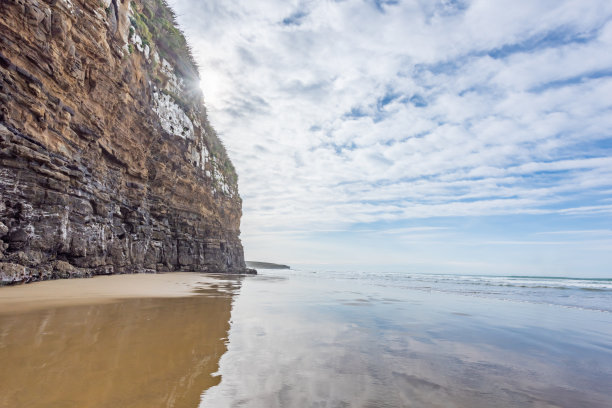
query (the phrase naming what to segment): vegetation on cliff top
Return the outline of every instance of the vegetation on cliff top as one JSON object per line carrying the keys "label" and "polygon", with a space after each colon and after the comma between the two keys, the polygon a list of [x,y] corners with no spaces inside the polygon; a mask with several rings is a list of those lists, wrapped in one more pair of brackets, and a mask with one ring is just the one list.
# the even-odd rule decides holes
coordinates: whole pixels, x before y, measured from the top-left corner
{"label": "vegetation on cliff top", "polygon": [[199,79],[197,64],[193,56],[191,48],[187,42],[183,33],[177,26],[176,16],[165,0],[143,0],[142,6],[139,10],[135,2],[131,2],[134,15],[131,22],[138,30],[143,40],[143,44],[150,45],[154,43],[159,53],[162,57],[174,62],[179,75],[186,79],[195,80]]}

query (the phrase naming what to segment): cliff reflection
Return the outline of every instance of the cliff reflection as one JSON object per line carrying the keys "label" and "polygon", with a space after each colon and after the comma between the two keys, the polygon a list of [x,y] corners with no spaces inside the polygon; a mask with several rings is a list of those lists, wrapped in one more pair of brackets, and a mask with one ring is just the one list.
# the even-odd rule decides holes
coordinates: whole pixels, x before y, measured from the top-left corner
{"label": "cliff reflection", "polygon": [[197,407],[203,390],[219,383],[221,377],[212,377],[218,369],[219,358],[227,351],[226,340],[228,333],[233,291],[238,283],[232,282],[229,290],[203,289],[198,296],[174,298],[129,299],[107,304],[66,306],[18,314],[0,315],[0,407]]}

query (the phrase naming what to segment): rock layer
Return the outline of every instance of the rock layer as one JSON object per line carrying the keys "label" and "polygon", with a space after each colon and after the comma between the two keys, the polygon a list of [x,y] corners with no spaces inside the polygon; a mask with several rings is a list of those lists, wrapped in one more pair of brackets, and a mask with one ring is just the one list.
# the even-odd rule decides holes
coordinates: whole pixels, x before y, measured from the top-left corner
{"label": "rock layer", "polygon": [[206,116],[197,71],[185,40],[174,24],[174,16],[163,0],[2,0],[0,6],[0,277],[4,283],[100,274],[169,271],[245,272],[245,267],[239,233],[241,206],[235,171]]}

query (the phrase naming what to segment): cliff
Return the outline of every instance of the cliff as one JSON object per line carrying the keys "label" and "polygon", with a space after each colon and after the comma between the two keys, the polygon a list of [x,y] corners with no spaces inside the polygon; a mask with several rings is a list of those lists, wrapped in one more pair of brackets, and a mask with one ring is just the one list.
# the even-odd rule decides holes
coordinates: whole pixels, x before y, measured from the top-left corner
{"label": "cliff", "polygon": [[245,272],[245,266],[239,234],[241,207],[236,174],[223,146],[208,121],[199,84],[198,73],[185,39],[174,23],[174,14],[162,0],[1,0],[0,11],[0,277],[4,283],[116,273],[174,271]]}

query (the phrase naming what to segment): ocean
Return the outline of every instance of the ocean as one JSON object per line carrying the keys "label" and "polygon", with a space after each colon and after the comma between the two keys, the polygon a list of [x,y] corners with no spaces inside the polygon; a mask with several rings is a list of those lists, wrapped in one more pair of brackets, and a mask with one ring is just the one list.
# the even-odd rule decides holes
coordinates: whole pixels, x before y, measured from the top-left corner
{"label": "ocean", "polygon": [[205,391],[200,407],[612,407],[612,280],[511,276],[482,276],[344,271],[324,271],[315,267],[298,270],[259,270],[259,275],[243,280],[233,300],[231,323],[227,341],[227,351],[221,358],[218,373],[220,384]]}
{"label": "ocean", "polygon": [[[561,277],[527,276],[491,276],[469,275],[395,273],[340,272],[330,271],[325,273],[330,278],[336,279],[357,280],[381,287],[390,286],[410,290],[419,290],[429,292],[445,293],[509,301],[551,305],[571,308],[591,310],[612,313],[612,279],[597,279]],[[308,273],[308,269],[301,272]]]}

